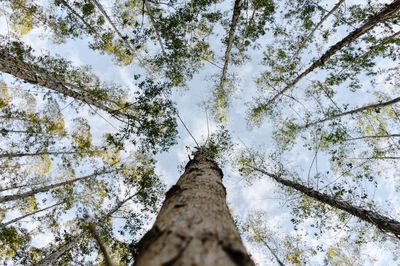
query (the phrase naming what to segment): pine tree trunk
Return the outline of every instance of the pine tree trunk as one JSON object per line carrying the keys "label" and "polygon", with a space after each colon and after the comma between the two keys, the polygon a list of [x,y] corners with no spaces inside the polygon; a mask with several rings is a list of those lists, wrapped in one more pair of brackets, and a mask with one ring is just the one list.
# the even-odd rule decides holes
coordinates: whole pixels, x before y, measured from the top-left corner
{"label": "pine tree trunk", "polygon": [[153,227],[141,240],[138,244],[135,265],[139,266],[166,265],[194,265],[254,265],[244,247],[226,202],[226,191],[222,181],[223,173],[214,161],[208,159],[205,155],[198,152],[193,159],[186,166],[185,171],[176,184],[166,193],[166,198]]}

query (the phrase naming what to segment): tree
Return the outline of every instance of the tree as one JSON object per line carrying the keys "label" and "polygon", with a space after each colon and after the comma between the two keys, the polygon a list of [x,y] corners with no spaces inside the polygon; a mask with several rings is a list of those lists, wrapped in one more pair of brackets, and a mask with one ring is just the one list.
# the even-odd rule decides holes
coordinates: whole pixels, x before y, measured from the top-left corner
{"label": "tree", "polygon": [[[10,0],[1,4],[0,43],[0,200],[0,263],[7,265],[112,265],[191,264],[361,265],[366,262],[389,265],[396,264],[400,234],[398,162],[400,158],[399,128],[400,118],[399,91],[400,58],[399,39],[400,1],[327,1],[307,0],[285,1],[263,0],[140,0],[52,0],[48,1]],[[178,174],[174,164],[182,164],[182,173]],[[173,186],[164,194],[165,183]],[[184,168],[186,156],[190,160]]]}
{"label": "tree", "polygon": [[135,265],[160,265],[174,263],[185,265],[199,264],[206,265],[254,265],[241,242],[240,237],[226,203],[226,190],[222,183],[222,171],[213,159],[209,150],[202,146],[194,155],[193,159],[189,161],[185,168],[185,172],[178,181],[166,194],[165,200],[153,228],[139,241]]}

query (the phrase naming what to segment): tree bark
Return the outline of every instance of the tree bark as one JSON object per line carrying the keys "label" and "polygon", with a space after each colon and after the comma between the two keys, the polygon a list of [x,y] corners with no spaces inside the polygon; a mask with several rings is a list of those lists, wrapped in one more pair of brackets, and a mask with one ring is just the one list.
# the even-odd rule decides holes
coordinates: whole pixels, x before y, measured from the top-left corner
{"label": "tree bark", "polygon": [[300,43],[300,44],[293,57],[296,57],[299,53],[305,46],[308,40],[309,41],[311,39],[314,34],[325,21],[342,5],[345,0],[339,0],[335,6],[329,11],[325,11],[327,12],[315,26],[309,34],[305,37],[304,42]]}
{"label": "tree bark", "polygon": [[234,265],[254,265],[242,243],[241,239],[226,203],[226,191],[222,181],[223,173],[216,163],[198,150],[192,160],[185,166],[185,171],[176,184],[166,193],[165,200],[152,229],[144,235],[137,246],[137,252],[134,265],[141,266],[178,265],[182,266],[207,265],[225,266]]}
{"label": "tree bark", "polygon": [[270,99],[269,99],[265,105],[268,107],[270,105],[283,95],[287,91],[292,88],[303,78],[314,70],[318,68],[323,66],[334,54],[340,50],[353,42],[366,33],[374,27],[380,23],[384,22],[389,19],[394,15],[400,10],[400,0],[396,0],[390,4],[385,5],[385,7],[378,13],[374,16],[367,20],[364,24],[357,28],[340,41],[335,44],[328,49],[320,58],[315,61],[292,81]]}
{"label": "tree bark", "polygon": [[309,187],[303,185],[294,181],[289,180],[281,178],[279,174],[270,173],[264,170],[250,165],[245,165],[248,167],[256,171],[264,174],[270,177],[282,185],[289,187],[306,195],[313,199],[329,205],[332,207],[339,209],[359,218],[360,219],[368,223],[371,223],[384,232],[391,233],[397,237],[400,237],[400,222],[386,216],[380,214],[376,212],[362,208],[363,207],[354,206],[348,202],[339,199],[330,195],[320,192]]}
{"label": "tree bark", "polygon": [[42,151],[44,152],[25,153],[6,153],[0,154],[0,159],[5,158],[11,159],[12,158],[28,157],[32,157],[46,155],[56,156],[61,155],[69,155],[81,153],[82,154],[93,152],[94,151],[84,151],[80,152],[76,151],[64,151],[56,152],[46,151]]}
{"label": "tree bark", "polygon": [[351,138],[346,139],[345,141],[352,141],[364,139],[370,139],[368,138],[372,139],[387,138],[391,138],[400,137],[400,134],[389,134],[387,135],[369,135],[357,137]]}
{"label": "tree bark", "polygon": [[263,243],[274,257],[279,265],[281,266],[285,266],[284,264],[277,255],[275,251],[271,248],[266,240],[262,240]]}
{"label": "tree bark", "polygon": [[143,0],[145,5],[146,10],[148,14],[150,22],[151,23],[156,35],[157,41],[158,41],[163,55],[165,55],[166,54],[162,40],[160,33],[156,26],[156,23],[153,17],[151,4],[146,0]]}

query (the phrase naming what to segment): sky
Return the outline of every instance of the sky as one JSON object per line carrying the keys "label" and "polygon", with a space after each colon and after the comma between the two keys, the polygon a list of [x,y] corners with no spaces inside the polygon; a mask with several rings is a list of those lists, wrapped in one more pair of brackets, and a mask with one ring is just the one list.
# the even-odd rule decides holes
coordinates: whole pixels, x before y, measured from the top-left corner
{"label": "sky", "polygon": [[[294,230],[291,221],[292,213],[287,203],[299,198],[289,198],[276,183],[265,177],[254,181],[250,184],[240,176],[237,171],[227,164],[221,166],[224,171],[224,184],[227,189],[227,201],[234,217],[242,221],[250,214],[256,211],[264,211],[267,226],[279,233],[275,237],[278,248],[284,248],[279,239],[285,236],[293,236],[300,234],[305,245],[315,247],[319,245],[332,246],[350,233],[352,229],[338,231],[329,230],[320,237],[314,237],[310,228],[311,220],[301,224],[298,231]],[[273,125],[266,120],[260,127],[250,128],[246,120],[247,104],[259,93],[255,81],[264,68],[259,64],[263,53],[262,49],[249,52],[250,59],[245,65],[230,67],[230,73],[234,73],[238,79],[237,86],[229,110],[229,121],[227,125],[238,148],[256,147],[261,151],[272,151],[275,147],[272,139]],[[123,85],[131,92],[136,90],[133,75],[141,71],[135,64],[123,67],[114,64],[111,57],[107,55],[102,55],[87,48],[87,40],[70,40],[62,44],[55,44],[47,38],[42,29],[35,29],[23,37],[23,41],[33,47],[35,51],[48,51],[53,55],[57,54],[71,61],[77,66],[90,65],[95,73],[104,81],[113,82]],[[187,89],[178,89],[173,92],[172,96],[181,117],[198,143],[219,128],[212,118],[210,111],[205,108],[205,103],[212,93],[213,81],[221,70],[204,61],[204,69],[187,84]],[[181,173],[181,168],[188,160],[188,156],[195,143],[182,124],[178,122],[179,142],[168,151],[157,155],[157,170],[168,188],[177,181]],[[400,219],[400,193],[394,189],[396,185],[394,177],[398,176],[395,168],[392,169],[390,164],[382,163],[379,167],[386,168],[387,179],[381,180],[378,188],[365,186],[372,192],[374,201],[387,213]],[[361,254],[364,259],[363,265],[394,265],[398,263],[388,250],[393,247],[390,242],[378,243],[370,243],[363,246]],[[79,109],[79,115],[87,117],[90,123],[94,141],[99,141],[104,132],[115,132],[118,122],[111,120],[104,112],[98,111],[101,116],[88,114],[89,108]],[[313,153],[298,145],[284,157],[288,164],[302,173],[306,173],[313,160]],[[268,251],[244,239],[247,248],[255,261],[261,265],[272,265],[276,263]],[[360,91],[354,94],[347,92],[339,93],[336,100],[341,103],[349,103],[354,107],[372,100],[371,94]],[[224,30],[219,28],[220,36],[213,41],[213,50],[217,52],[217,61],[222,62],[224,47],[219,40],[224,36]],[[66,128],[71,127],[71,120],[78,115],[72,108],[66,107],[63,111],[66,121]],[[309,260],[309,265],[322,265],[323,251]],[[330,43],[324,44],[325,48],[340,39],[347,32],[339,30],[334,36]],[[6,35],[9,29],[3,16],[0,22],[0,35]],[[325,155],[320,155],[319,164],[320,168],[330,169]],[[38,245],[51,241],[45,234],[33,240]],[[355,218],[351,218],[348,223],[349,228],[358,224]],[[309,79],[319,78],[324,74],[321,72],[308,76]],[[382,90],[390,91],[382,78]],[[327,9],[335,4],[330,1],[325,1]],[[13,81],[9,75],[1,75],[7,81]],[[345,1],[347,5],[364,1]],[[298,87],[306,86],[306,81],[299,84]],[[150,228],[152,224],[151,219],[146,226]],[[315,57],[311,53],[308,58]],[[367,257],[374,258],[367,261]],[[11,219],[13,214],[9,213]]]}

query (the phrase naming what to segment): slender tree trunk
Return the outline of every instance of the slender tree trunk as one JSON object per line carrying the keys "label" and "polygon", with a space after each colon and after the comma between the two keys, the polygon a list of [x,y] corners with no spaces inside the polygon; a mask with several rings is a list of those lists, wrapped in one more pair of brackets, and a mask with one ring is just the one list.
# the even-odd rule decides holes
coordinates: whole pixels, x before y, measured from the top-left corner
{"label": "slender tree trunk", "polygon": [[[53,137],[53,135],[56,136],[63,136],[63,133],[53,132],[51,134],[46,132],[34,132],[23,130],[17,130],[1,128],[0,131],[0,135],[6,135],[10,133],[22,134],[34,136],[32,135],[43,136]],[[1,120],[1,116],[0,118]]]}
{"label": "slender tree trunk", "polygon": [[388,135],[369,135],[357,137],[351,138],[346,139],[345,141],[352,141],[364,139],[368,139],[368,138],[372,139],[387,138],[391,138],[400,137],[400,134],[390,134]]}
{"label": "slender tree trunk", "polygon": [[[72,249],[73,248],[82,240],[87,236],[89,232],[87,231],[86,231],[75,237],[69,242],[56,249],[55,252],[54,252],[47,256],[43,259],[37,264],[34,266],[44,266],[55,265],[58,259],[66,252]],[[115,207],[110,210],[103,218],[98,220],[100,221],[105,221],[121,208],[123,205],[137,195],[137,193],[135,193],[124,200],[117,203]]]}
{"label": "slender tree trunk", "polygon": [[149,19],[153,27],[156,34],[157,41],[158,41],[163,55],[165,55],[166,54],[162,40],[160,33],[157,27],[152,13],[152,9],[151,5],[147,0],[143,0],[145,5],[145,7],[149,17]]}
{"label": "slender tree trunk", "polygon": [[349,159],[358,160],[396,160],[400,159],[400,157],[396,156],[374,156],[372,157],[359,157],[351,158]]}
{"label": "slender tree trunk", "polygon": [[400,97],[398,97],[391,100],[384,102],[369,105],[358,108],[345,112],[337,114],[318,120],[308,123],[304,126],[300,127],[302,128],[306,128],[312,126],[329,121],[335,119],[345,116],[354,114],[362,112],[367,110],[371,110],[378,109],[400,102]]}
{"label": "slender tree trunk", "polygon": [[6,226],[19,221],[25,218],[36,214],[47,210],[62,204],[62,202],[61,202],[54,204],[45,208],[41,209],[38,210],[27,214],[16,218],[9,221],[0,225],[5,226]]}
{"label": "slender tree trunk", "polygon": [[226,77],[230,60],[230,57],[234,39],[235,33],[239,19],[241,11],[242,5],[242,1],[240,0],[235,0],[234,6],[230,28],[228,35],[227,42],[227,44],[224,57],[224,64],[221,75],[219,89],[223,91],[224,85],[225,80],[226,82]]}
{"label": "slender tree trunk", "polygon": [[0,71],[6,73],[23,80],[28,83],[41,86],[57,92],[67,97],[70,97],[84,103],[88,104],[104,111],[116,117],[126,117],[127,115],[106,105],[100,101],[84,94],[84,89],[59,79],[53,74],[41,68],[7,53],[7,48],[3,47],[0,47]]}
{"label": "slender tree trunk", "polygon": [[87,233],[83,233],[78,236],[72,239],[67,243],[59,247],[52,253],[48,256],[43,259],[37,264],[34,266],[45,266],[56,265],[58,259],[66,252],[70,250],[86,237]]}
{"label": "slender tree trunk", "polygon": [[92,34],[96,34],[94,35],[98,36],[95,28],[88,23],[86,21],[83,16],[78,13],[75,9],[70,6],[68,2],[64,0],[60,0],[61,3],[75,16],[80,20],[91,33]]}
{"label": "slender tree trunk", "polygon": [[326,11],[327,12],[315,26],[310,33],[306,36],[304,40],[299,46],[294,54],[293,58],[294,57],[296,57],[299,53],[305,46],[308,40],[309,41],[311,39],[314,34],[325,21],[342,5],[345,0],[339,0],[333,8],[328,12]]}
{"label": "slender tree trunk", "polygon": [[115,170],[111,170],[100,172],[96,172],[90,175],[85,176],[57,183],[42,187],[33,189],[27,192],[18,194],[10,195],[8,195],[0,197],[0,203],[17,200],[20,200],[34,195],[38,193],[41,193],[46,192],[52,189],[66,185],[71,184],[78,181],[86,179],[93,178],[97,176],[112,173],[118,171],[118,169],[113,169]]}
{"label": "slender tree trunk", "polygon": [[280,259],[272,248],[271,248],[266,240],[262,240],[263,243],[274,257],[279,265],[281,266],[285,266],[284,264]]}
{"label": "slender tree trunk", "polygon": [[135,53],[134,49],[132,47],[125,37],[124,37],[115,24],[111,19],[104,8],[99,1],[95,0],[91,0],[97,7],[106,19],[117,34],[125,44],[129,50],[131,50],[132,53]]}
{"label": "slender tree trunk", "polygon": [[354,206],[347,202],[308,187],[294,181],[289,180],[281,178],[280,175],[273,174],[268,172],[264,170],[250,165],[245,165],[248,167],[256,171],[264,174],[270,177],[282,185],[289,187],[306,195],[316,200],[329,205],[332,207],[339,209],[359,218],[365,222],[373,224],[381,230],[385,232],[390,233],[400,238],[400,222],[393,219],[370,210],[363,209],[362,207]]}
{"label": "slender tree trunk", "polygon": [[44,151],[45,152],[26,153],[8,153],[0,154],[0,159],[3,158],[7,158],[11,159],[11,158],[30,157],[46,155],[56,155],[54,156],[61,155],[68,155],[80,153],[89,153],[93,151],[86,152],[84,151],[81,152],[73,151],[56,152]]}
{"label": "slender tree trunk", "polygon": [[104,262],[106,266],[113,266],[113,264],[107,248],[97,231],[96,227],[94,224],[90,223],[89,226],[89,230],[94,238],[95,238],[96,242],[99,247],[100,250],[103,255],[104,259]]}
{"label": "slender tree trunk", "polygon": [[140,241],[137,246],[137,252],[134,265],[140,266],[179,265],[183,266],[200,265],[219,265],[223,266],[236,265],[254,265],[242,243],[241,239],[226,203],[226,190],[222,183],[223,173],[216,163],[208,158],[204,153],[197,152],[194,158],[186,166],[185,171],[176,184],[166,193],[166,198],[153,227]]}
{"label": "slender tree trunk", "polygon": [[287,91],[292,88],[303,78],[314,70],[318,68],[323,66],[334,54],[340,50],[353,42],[366,33],[374,27],[380,23],[384,22],[394,16],[400,9],[400,0],[396,0],[390,4],[385,5],[385,7],[378,13],[374,16],[369,18],[364,24],[357,28],[340,41],[335,44],[328,49],[321,57],[312,63],[309,67],[296,77],[293,81],[288,84],[280,91],[267,101],[266,106],[268,106],[274,102],[279,98]]}

